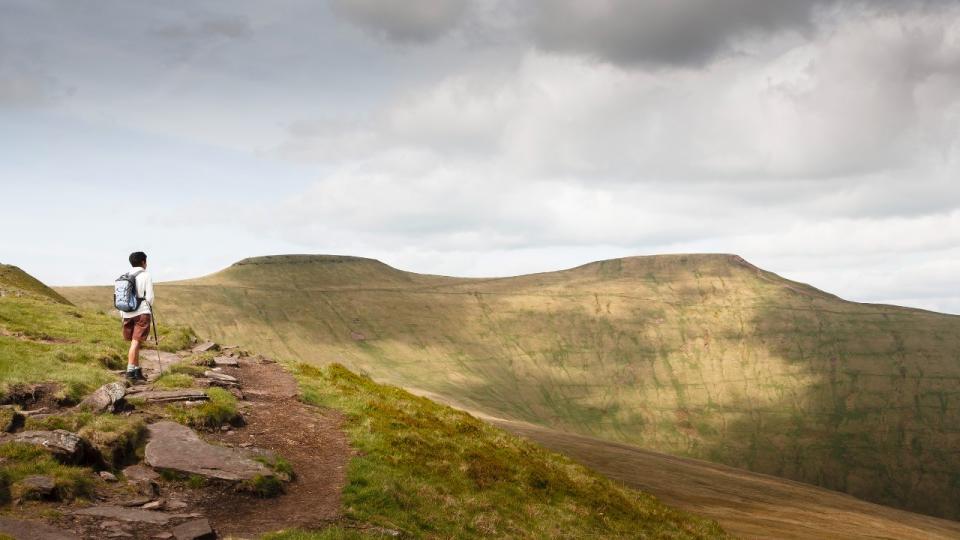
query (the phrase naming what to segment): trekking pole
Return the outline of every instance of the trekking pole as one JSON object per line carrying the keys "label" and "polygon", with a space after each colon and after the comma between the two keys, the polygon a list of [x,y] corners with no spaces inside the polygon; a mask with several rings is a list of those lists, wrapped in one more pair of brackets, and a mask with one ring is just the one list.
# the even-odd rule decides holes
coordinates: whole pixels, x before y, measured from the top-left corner
{"label": "trekking pole", "polygon": [[152,308],[152,304],[148,304],[150,311],[155,341],[155,348],[158,358],[158,365],[161,377],[163,374],[163,370],[161,357],[159,349],[159,339],[157,329],[156,318]]}

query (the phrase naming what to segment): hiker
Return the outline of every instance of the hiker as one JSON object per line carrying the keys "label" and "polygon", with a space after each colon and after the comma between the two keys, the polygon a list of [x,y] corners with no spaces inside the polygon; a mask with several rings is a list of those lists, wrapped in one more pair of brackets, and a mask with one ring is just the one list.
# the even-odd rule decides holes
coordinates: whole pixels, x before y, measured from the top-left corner
{"label": "hiker", "polygon": [[134,252],[129,255],[129,263],[133,267],[130,272],[121,277],[133,282],[135,286],[135,303],[129,307],[137,307],[131,311],[121,310],[123,335],[124,339],[131,342],[128,354],[128,361],[126,373],[126,378],[133,382],[146,381],[139,363],[139,354],[142,342],[148,339],[151,325],[151,316],[154,299],[154,291],[151,275],[146,271],[147,265],[147,255],[142,252]]}

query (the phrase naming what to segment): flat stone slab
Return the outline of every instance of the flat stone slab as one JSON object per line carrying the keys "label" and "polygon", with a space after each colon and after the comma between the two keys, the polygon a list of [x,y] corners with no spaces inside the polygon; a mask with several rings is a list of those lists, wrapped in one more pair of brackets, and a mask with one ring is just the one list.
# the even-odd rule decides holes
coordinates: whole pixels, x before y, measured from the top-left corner
{"label": "flat stone slab", "polygon": [[159,479],[160,475],[150,468],[139,464],[135,464],[124,468],[122,472],[125,478],[131,481],[151,481]]}
{"label": "flat stone slab", "polygon": [[132,398],[145,401],[149,403],[164,403],[184,401],[205,401],[209,399],[207,395],[202,391],[193,389],[185,389],[181,390],[157,391],[146,391],[135,394]]}
{"label": "flat stone slab", "polygon": [[126,391],[126,385],[121,382],[112,382],[102,386],[88,396],[76,406],[80,409],[96,413],[113,412],[122,404]]}
{"label": "flat stone slab", "polygon": [[91,446],[83,439],[77,435],[68,431],[59,429],[51,431],[28,431],[12,434],[0,434],[0,443],[14,442],[33,445],[42,448],[64,463],[73,464],[81,463],[95,455]]}
{"label": "flat stone slab", "polygon": [[273,472],[263,464],[252,459],[255,454],[251,451],[244,449],[217,446],[204,442],[191,428],[169,421],[161,421],[148,426],[150,438],[145,450],[145,462],[156,469],[168,470],[186,474],[195,474],[214,479],[236,482],[249,480],[257,476],[274,476]]}
{"label": "flat stone slab", "polygon": [[18,540],[80,540],[76,534],[56,528],[43,522],[38,521],[14,519],[6,517],[0,517],[0,534],[6,535]]}
{"label": "flat stone slab", "polygon": [[217,371],[208,370],[204,372],[204,376],[212,380],[216,380],[221,382],[234,383],[239,383],[238,379],[234,377]]}
{"label": "flat stone slab", "polygon": [[211,341],[207,341],[199,344],[192,348],[192,351],[196,353],[201,353],[211,351],[216,351],[220,349],[220,348],[216,343]]}
{"label": "flat stone slab", "polygon": [[156,524],[163,525],[178,516],[171,514],[157,511],[145,510],[138,508],[130,508],[118,506],[106,505],[81,509],[74,512],[75,515],[82,515],[108,518],[121,521]]}
{"label": "flat stone slab", "polygon": [[218,356],[213,359],[214,365],[220,367],[237,367],[239,364],[238,360],[235,358],[227,356]]}
{"label": "flat stone slab", "polygon": [[216,540],[216,535],[210,525],[209,521],[205,518],[197,518],[178,525],[172,530],[173,534],[177,540]]}

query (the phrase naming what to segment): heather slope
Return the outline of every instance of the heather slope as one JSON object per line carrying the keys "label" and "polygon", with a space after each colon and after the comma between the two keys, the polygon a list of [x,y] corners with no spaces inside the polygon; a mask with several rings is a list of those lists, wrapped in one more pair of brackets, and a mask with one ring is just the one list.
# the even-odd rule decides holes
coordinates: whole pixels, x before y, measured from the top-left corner
{"label": "heather slope", "polygon": [[[205,278],[158,285],[160,317],[191,325],[201,333],[288,358],[321,364],[336,361],[385,381],[430,394],[493,415],[684,456],[697,457],[844,491],[868,500],[945,517],[960,518],[960,455],[951,451],[960,441],[960,317],[890,306],[853,303],[764,271],[733,255],[669,255],[602,261],[563,271],[494,279],[464,279],[406,273],[370,259],[302,256],[251,259]],[[106,295],[103,288],[62,289],[73,302],[101,306]]]}

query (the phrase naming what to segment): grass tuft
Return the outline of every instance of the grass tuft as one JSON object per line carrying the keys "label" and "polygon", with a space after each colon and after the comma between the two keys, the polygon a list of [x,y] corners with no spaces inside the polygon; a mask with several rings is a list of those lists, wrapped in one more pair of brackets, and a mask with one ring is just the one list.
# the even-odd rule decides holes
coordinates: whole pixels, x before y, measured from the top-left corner
{"label": "grass tuft", "polygon": [[194,386],[194,377],[188,374],[180,373],[166,372],[152,383],[156,387],[165,389],[182,388],[188,388]]}
{"label": "grass tuft", "polygon": [[216,429],[225,424],[236,425],[242,425],[242,418],[237,409],[237,399],[229,392],[221,388],[211,388],[206,391],[209,401],[195,406],[173,405],[168,406],[168,411],[173,419],[179,423],[199,429]]}
{"label": "grass tuft", "polygon": [[59,500],[68,500],[79,497],[87,498],[93,495],[94,480],[89,469],[61,464],[46,452],[34,446],[14,443],[0,444],[0,502],[9,502],[18,482],[29,476],[36,475],[50,476],[54,479],[56,496]]}

